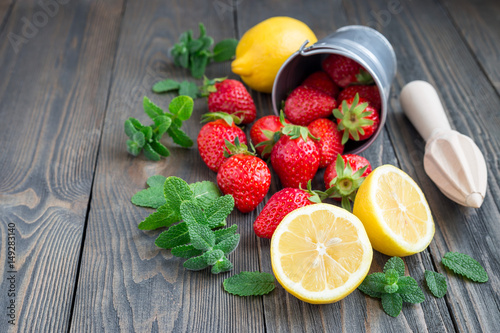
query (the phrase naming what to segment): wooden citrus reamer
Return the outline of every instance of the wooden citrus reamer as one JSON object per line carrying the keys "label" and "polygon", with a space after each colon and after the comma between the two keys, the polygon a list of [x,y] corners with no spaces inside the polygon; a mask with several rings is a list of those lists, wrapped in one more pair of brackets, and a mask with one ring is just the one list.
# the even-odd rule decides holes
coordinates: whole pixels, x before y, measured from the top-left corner
{"label": "wooden citrus reamer", "polygon": [[483,155],[472,139],[451,129],[450,125],[436,91],[432,85],[424,81],[411,81],[401,90],[400,102],[405,113],[420,134],[426,142],[424,160],[424,168],[427,174],[442,192],[450,199],[464,206],[479,208],[484,200],[487,183],[487,169]]}

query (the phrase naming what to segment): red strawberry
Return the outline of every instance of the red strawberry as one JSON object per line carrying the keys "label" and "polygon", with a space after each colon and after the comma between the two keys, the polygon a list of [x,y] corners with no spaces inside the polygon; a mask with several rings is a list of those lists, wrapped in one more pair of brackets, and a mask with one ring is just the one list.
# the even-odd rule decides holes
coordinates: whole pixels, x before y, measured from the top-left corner
{"label": "red strawberry", "polygon": [[240,118],[242,124],[247,124],[253,122],[256,117],[256,108],[253,100],[243,84],[238,81],[230,79],[225,79],[221,82],[220,79],[210,80],[206,79],[203,88],[203,95],[208,95],[208,106],[209,112],[223,112],[234,115]]}
{"label": "red strawberry", "polygon": [[338,87],[325,72],[321,71],[317,71],[310,75],[302,82],[301,86],[308,87],[321,91],[335,98],[339,95],[339,89]]}
{"label": "red strawberry", "polygon": [[245,144],[247,143],[246,135],[240,128],[235,125],[231,116],[216,113],[214,114],[208,114],[204,116],[204,120],[207,120],[211,117],[225,117],[222,119],[217,119],[206,124],[201,129],[197,138],[198,149],[202,159],[205,163],[212,171],[217,172],[219,168],[225,161],[227,159],[224,155],[226,145],[224,139],[234,144],[236,137],[239,137],[239,141]]}
{"label": "red strawberry", "polygon": [[354,85],[344,88],[346,89],[342,90],[337,99],[337,104],[341,105],[343,100],[347,100],[353,98],[358,93],[360,97],[365,99],[369,101],[370,105],[372,105],[375,109],[380,110],[381,108],[381,101],[379,91],[376,85]]}
{"label": "red strawberry", "polygon": [[359,98],[359,94],[356,94],[355,97],[348,100],[344,100],[338,109],[334,109],[333,113],[337,120],[339,130],[343,131],[342,144],[345,144],[349,138],[356,141],[367,139],[375,133],[379,126],[380,120],[378,111],[367,102],[367,100]]}
{"label": "red strawberry", "polygon": [[[270,156],[270,153],[275,142],[279,139],[279,134],[277,139],[275,141],[275,133],[280,132],[284,125],[280,122],[280,118],[278,116],[270,115],[258,119],[252,126],[250,132],[250,137],[258,153],[265,159]],[[286,124],[290,121],[285,120]]]}
{"label": "red strawberry", "polygon": [[351,84],[370,84],[374,82],[370,74],[360,65],[355,61],[349,58],[340,55],[332,54],[322,61],[322,68],[332,79],[337,85],[343,88]]}
{"label": "red strawberry", "polygon": [[234,145],[226,141],[227,148],[232,155],[220,166],[217,176],[217,183],[219,187],[224,194],[231,194],[234,198],[236,208],[243,213],[249,212],[255,209],[260,203],[266,195],[269,189],[271,181],[271,174],[269,168],[265,162],[248,151],[246,145],[240,145],[237,139]]}
{"label": "red strawberry", "polygon": [[254,223],[254,230],[257,236],[263,238],[271,238],[276,228],[286,215],[290,212],[298,208],[316,203],[321,202],[320,197],[310,189],[310,183],[308,183],[308,190],[293,188],[285,188],[274,194],[266,204]]}
{"label": "red strawberry", "polygon": [[324,168],[331,164],[335,159],[337,155],[342,153],[344,148],[343,144],[341,143],[342,137],[342,133],[338,131],[336,123],[328,119],[322,118],[314,121],[308,125],[309,132],[315,137],[321,139],[316,142],[317,147],[320,154],[320,159],[319,168]]}
{"label": "red strawberry", "polygon": [[329,197],[337,199],[342,201],[342,207],[350,211],[350,201],[354,201],[357,190],[368,174],[372,171],[369,161],[363,157],[353,154],[347,154],[342,156],[338,155],[335,163],[331,163],[325,170],[324,177],[325,186],[327,190],[326,193]]}
{"label": "red strawberry", "polygon": [[273,148],[271,155],[271,163],[274,170],[277,174],[283,187],[289,187],[298,188],[300,185],[305,186],[309,180],[313,178],[318,169],[320,156],[316,144],[307,128],[295,125],[287,124],[282,130],[283,134]]}
{"label": "red strawberry", "polygon": [[285,101],[284,112],[288,120],[294,124],[302,126],[306,126],[314,120],[321,118],[326,118],[331,115],[332,110],[337,106],[335,98],[321,91],[308,87],[300,86],[295,89],[292,92]]}

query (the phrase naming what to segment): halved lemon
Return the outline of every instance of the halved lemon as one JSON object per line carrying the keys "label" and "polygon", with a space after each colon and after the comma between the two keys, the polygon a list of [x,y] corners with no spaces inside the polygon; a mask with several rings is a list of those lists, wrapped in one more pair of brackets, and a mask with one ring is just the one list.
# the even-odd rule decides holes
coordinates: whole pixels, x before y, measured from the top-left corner
{"label": "halved lemon", "polygon": [[360,220],[348,211],[330,204],[315,204],[296,209],[289,213],[278,226],[273,235],[271,242],[271,258],[273,271],[278,281],[289,293],[306,302],[315,304],[332,303],[344,298],[358,287],[367,275],[371,264],[373,253],[369,239]]}
{"label": "halved lemon", "polygon": [[408,256],[423,251],[429,244],[434,236],[435,228],[430,209],[423,193],[413,179],[401,170],[391,165],[383,165],[372,171],[359,188],[355,198],[353,212],[363,223],[374,249],[389,256]]}

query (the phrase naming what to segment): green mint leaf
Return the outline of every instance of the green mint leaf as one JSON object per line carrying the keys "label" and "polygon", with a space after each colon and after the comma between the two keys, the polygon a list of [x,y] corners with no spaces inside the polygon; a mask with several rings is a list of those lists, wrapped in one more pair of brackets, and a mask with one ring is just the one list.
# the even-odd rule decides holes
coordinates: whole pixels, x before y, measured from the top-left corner
{"label": "green mint leaf", "polygon": [[235,234],[233,235],[228,237],[214,246],[214,249],[218,249],[223,251],[225,255],[227,255],[233,252],[237,247],[239,243],[240,239],[240,235],[239,234]]}
{"label": "green mint leaf", "polygon": [[179,89],[180,85],[179,83],[175,81],[170,79],[166,79],[158,82],[154,84],[152,88],[153,92],[158,93],[163,93]]}
{"label": "green mint leaf", "polygon": [[142,147],[144,146],[146,141],[145,136],[142,132],[137,132],[133,134],[132,139],[137,145],[138,147]]}
{"label": "green mint leaf", "polygon": [[[153,187],[160,187],[163,189],[164,184],[166,180],[166,177],[162,175],[153,175],[148,178],[146,182],[148,186]],[[162,195],[163,197],[163,194]]]}
{"label": "green mint leaf", "polygon": [[398,272],[399,276],[404,276],[405,272],[405,266],[404,262],[401,258],[397,257],[391,257],[387,262],[384,267],[384,272],[385,274],[387,270],[392,269],[396,270]]}
{"label": "green mint leaf", "polygon": [[127,119],[124,124],[124,128],[126,135],[130,138],[132,138],[134,134],[138,131],[134,126],[131,120],[129,119]]}
{"label": "green mint leaf", "polygon": [[127,153],[128,151],[131,155],[136,156],[139,154],[142,148],[140,147],[139,146],[136,142],[131,140],[127,140]]}
{"label": "green mint leaf", "polygon": [[151,146],[154,150],[156,152],[160,155],[166,157],[167,157],[170,155],[170,151],[164,145],[157,141],[152,141],[150,144]]}
{"label": "green mint leaf", "polygon": [[210,266],[206,261],[205,257],[203,255],[199,255],[201,256],[194,257],[187,260],[183,263],[183,265],[186,269],[195,271],[204,269]]}
{"label": "green mint leaf", "polygon": [[236,48],[238,43],[238,40],[234,39],[226,39],[219,42],[214,46],[213,53],[213,60],[217,62],[221,62],[226,61],[232,59],[235,55]]}
{"label": "green mint leaf", "polygon": [[191,72],[191,75],[195,78],[202,78],[205,72],[205,70],[209,60],[209,56],[203,53],[199,54],[198,53],[193,55],[192,54],[191,59],[192,63],[190,68]]}
{"label": "green mint leaf", "polygon": [[385,293],[391,294],[392,293],[396,293],[398,290],[398,286],[395,282],[394,284],[386,285],[385,284],[384,289]]}
{"label": "green mint leaf", "polygon": [[[164,115],[160,115],[153,118],[153,121],[155,125],[157,128],[165,123],[165,125],[169,125],[167,126],[167,130],[173,120],[168,116],[165,113]],[[156,128],[155,131],[158,131]],[[161,136],[160,137],[161,139]]]}
{"label": "green mint leaf", "polygon": [[164,195],[170,208],[179,216],[181,216],[180,206],[183,201],[188,201],[193,200],[194,194],[190,188],[187,182],[186,182],[180,178],[171,176],[167,178],[164,184]]}
{"label": "green mint leaf", "polygon": [[199,97],[199,91],[198,87],[195,82],[183,81],[180,85],[179,91],[179,95],[183,96],[187,96],[193,99],[195,99]]}
{"label": "green mint leaf", "polygon": [[152,120],[156,117],[164,114],[163,110],[152,102],[149,98],[145,96],[143,99],[143,107],[145,112]]}
{"label": "green mint leaf", "polygon": [[200,39],[203,43],[202,50],[209,50],[209,49],[214,43],[214,39],[209,36],[205,36],[200,38]]}
{"label": "green mint leaf", "polygon": [[182,245],[189,244],[190,240],[187,223],[186,225],[185,221],[180,223],[172,226],[167,230],[163,232],[159,235],[155,241],[155,245],[162,248],[169,249]]}
{"label": "green mint leaf", "polygon": [[224,253],[222,250],[218,249],[214,249],[208,251],[203,254],[204,257],[206,262],[211,266],[215,264],[216,262],[220,260],[224,257]]}
{"label": "green mint leaf", "polygon": [[146,143],[143,148],[144,148],[144,155],[149,159],[155,161],[159,161],[161,158],[161,156],[153,149],[149,143]]}
{"label": "green mint leaf", "polygon": [[267,294],[272,291],[275,287],[275,280],[273,275],[268,273],[262,272],[249,272],[245,271],[238,274],[228,278],[224,280],[223,285],[224,289],[231,294],[241,296],[257,296]]}
{"label": "green mint leaf", "polygon": [[137,226],[141,230],[153,230],[162,227],[168,227],[174,223],[178,222],[181,218],[174,211],[173,212],[167,204],[158,208],[157,212],[151,214],[143,221]]}
{"label": "green mint leaf", "polygon": [[423,292],[418,285],[414,278],[408,276],[404,276],[399,278],[398,285],[398,294],[400,294],[404,302],[412,303],[415,304],[423,302],[425,300],[425,296]]}
{"label": "green mint leaf", "polygon": [[127,120],[137,129],[135,130],[141,130],[144,126],[136,119],[131,117]]}
{"label": "green mint leaf", "polygon": [[236,225],[232,225],[232,226],[227,228],[216,230],[214,232],[216,244],[218,244],[223,241],[235,234],[235,233],[237,230],[238,226]]}
{"label": "green mint leaf", "polygon": [[382,302],[382,306],[385,312],[389,315],[393,317],[397,317],[401,311],[402,307],[403,301],[400,295],[396,293],[392,293],[394,294],[382,294],[381,298]]}
{"label": "green mint leaf", "polygon": [[428,287],[431,292],[435,297],[440,298],[441,298],[446,294],[447,290],[447,283],[445,278],[442,274],[432,271],[425,270],[425,279]]}
{"label": "green mint leaf", "polygon": [[385,271],[386,284],[391,285],[395,283],[397,283],[399,276],[400,276],[398,271],[394,269],[388,269],[383,271]]}
{"label": "green mint leaf", "polygon": [[141,129],[141,132],[144,136],[144,138],[146,142],[150,142],[150,139],[151,141],[153,131],[151,126],[146,126]]}
{"label": "green mint leaf", "polygon": [[212,205],[208,207],[205,211],[205,215],[207,219],[207,223],[211,229],[226,225],[225,219],[232,211],[234,207],[234,198],[230,195],[225,195],[220,197],[213,201]]}
{"label": "green mint leaf", "polygon": [[182,218],[184,222],[204,225],[208,225],[207,219],[204,213],[198,204],[194,201],[185,201],[181,203],[180,209]]}
{"label": "green mint leaf", "polygon": [[171,252],[174,256],[183,258],[188,259],[193,257],[200,256],[203,252],[200,250],[196,249],[193,245],[189,244],[185,245],[180,245],[176,247],[172,248]]}
{"label": "green mint leaf", "polygon": [[488,281],[488,277],[487,273],[483,267],[474,259],[468,255],[456,252],[447,252],[441,261],[443,265],[457,274],[461,275],[473,281],[483,283]]}
{"label": "green mint leaf", "polygon": [[182,121],[188,120],[193,112],[194,103],[192,98],[188,96],[178,96],[172,100],[168,106],[168,111],[173,114],[177,116]]}
{"label": "green mint leaf", "polygon": [[215,236],[210,228],[205,224],[200,224],[205,218],[203,213],[199,207],[193,202],[188,202],[181,203],[181,215],[183,219],[187,224],[188,230],[192,245],[196,248],[204,251],[209,250],[213,248],[215,244]]}
{"label": "green mint leaf", "polygon": [[229,271],[233,269],[233,264],[224,256],[213,265],[211,272],[213,274],[220,274],[218,273]]}
{"label": "green mint leaf", "polygon": [[171,125],[168,129],[167,134],[172,138],[175,143],[185,148],[187,148],[191,147],[194,143],[190,137],[175,124],[175,122],[171,124]]}
{"label": "green mint leaf", "polygon": [[212,203],[215,200],[222,195],[216,184],[212,182],[208,181],[199,182],[193,183],[189,185],[194,194],[194,199],[201,208],[204,209],[208,208]]}
{"label": "green mint leaf", "polygon": [[199,51],[203,46],[204,45],[203,41],[199,40],[200,39],[196,39],[188,42],[187,47],[189,52],[192,53]]}
{"label": "green mint leaf", "polygon": [[359,289],[366,294],[372,297],[381,297],[378,295],[385,292],[386,278],[384,273],[378,272],[367,276],[358,288]]}
{"label": "green mint leaf", "polygon": [[142,190],[138,192],[131,198],[131,202],[135,205],[145,207],[149,207],[157,209],[162,206],[166,203],[165,198],[163,192],[163,185],[165,181],[165,177],[160,175],[156,175],[149,178],[147,182],[150,187],[146,189]]}

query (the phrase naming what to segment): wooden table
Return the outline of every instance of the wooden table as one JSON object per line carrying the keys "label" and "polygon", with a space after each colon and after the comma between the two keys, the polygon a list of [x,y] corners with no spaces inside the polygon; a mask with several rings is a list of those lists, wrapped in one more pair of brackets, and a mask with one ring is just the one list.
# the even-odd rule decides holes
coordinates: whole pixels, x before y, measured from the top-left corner
{"label": "wooden table", "polygon": [[[500,3],[493,0],[297,1],[204,0],[162,1],[103,0],[99,1],[53,0],[44,8],[35,0],[3,0],[0,4],[0,305],[0,332],[180,332],[304,332],[407,332],[500,332],[500,172]],[[382,32],[393,45],[398,59],[398,70],[389,99],[390,109],[385,128],[373,145],[362,154],[375,166],[392,163],[409,173],[421,186],[431,206],[436,225],[436,236],[427,251],[405,258],[409,273],[423,286],[423,270],[436,270],[446,275],[450,289],[443,299],[434,298],[424,286],[426,301],[418,305],[405,304],[397,319],[383,313],[380,302],[357,291],[336,304],[318,306],[305,303],[286,293],[280,285],[268,296],[243,298],[230,295],[222,289],[222,280],[241,271],[271,271],[268,240],[258,239],[253,232],[252,224],[269,196],[280,188],[278,178],[273,174],[271,190],[266,199],[252,214],[231,213],[227,224],[238,224],[242,239],[231,259],[235,266],[233,272],[216,276],[207,271],[193,272],[183,270],[182,260],[153,245],[158,231],[141,232],[136,225],[152,211],[130,204],[131,195],[146,187],[145,180],[152,175],[178,176],[189,182],[217,179],[203,163],[195,147],[185,150],[165,140],[173,155],[159,162],[150,162],[142,156],[135,158],[126,152],[123,124],[130,115],[146,121],[140,102],[145,94],[165,108],[174,95],[153,95],[151,85],[162,78],[196,81],[185,70],[174,68],[167,52],[182,32],[203,22],[216,41],[229,37],[240,38],[245,31],[265,18],[280,15],[291,16],[306,22],[321,39],[341,26],[367,23]],[[484,204],[480,209],[467,209],[448,200],[427,177],[422,166],[424,143],[402,112],[398,99],[402,85],[416,79],[425,79],[437,87],[453,128],[473,138],[487,160],[489,184]],[[448,250],[470,254],[483,264],[489,275],[489,282],[478,285],[446,271],[439,261]],[[184,126],[189,135],[195,139],[201,126],[198,119],[207,109],[205,100],[197,99],[193,117]],[[270,95],[252,92],[260,117],[272,112]],[[208,77],[231,76],[229,62],[209,65]],[[15,240],[15,264],[9,266],[8,237],[13,231]],[[372,271],[380,271],[388,257],[375,252]],[[15,325],[8,324],[11,298],[15,303]],[[322,176],[318,174],[314,184],[319,188]],[[15,289],[15,297],[9,296],[9,289]]]}

